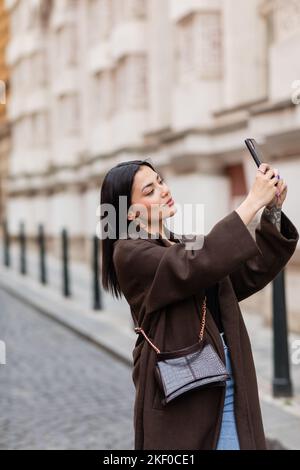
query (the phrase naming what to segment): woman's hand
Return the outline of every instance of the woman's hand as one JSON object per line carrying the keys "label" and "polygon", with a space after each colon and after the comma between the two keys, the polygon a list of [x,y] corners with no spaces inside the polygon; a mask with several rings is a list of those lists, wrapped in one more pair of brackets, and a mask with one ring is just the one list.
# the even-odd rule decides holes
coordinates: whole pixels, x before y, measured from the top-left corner
{"label": "woman's hand", "polygon": [[278,191],[277,187],[279,181],[277,176],[278,174],[278,169],[274,168],[274,170],[268,163],[262,163],[259,167],[257,171],[255,180],[251,188],[247,198],[256,209],[257,211],[266,206],[271,207],[277,199],[276,194]]}
{"label": "woman's hand", "polygon": [[266,206],[269,209],[273,208],[271,207],[281,208],[286,197],[287,193],[287,185],[284,180],[280,178],[278,181],[277,188],[277,192],[275,196],[271,202]]}
{"label": "woman's hand", "polygon": [[258,168],[255,180],[246,198],[236,210],[239,215],[245,224],[247,225],[251,222],[255,215],[262,207],[266,206],[270,216],[280,232],[280,223],[281,207],[286,197],[287,191],[287,184],[279,177],[278,169],[274,168],[274,170],[268,163],[262,163]]}

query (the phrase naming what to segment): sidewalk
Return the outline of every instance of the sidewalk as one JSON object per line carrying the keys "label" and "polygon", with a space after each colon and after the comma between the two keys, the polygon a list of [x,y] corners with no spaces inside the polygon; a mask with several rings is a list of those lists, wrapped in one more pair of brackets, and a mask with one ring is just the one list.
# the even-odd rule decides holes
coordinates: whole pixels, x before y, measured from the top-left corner
{"label": "sidewalk", "polygon": [[[71,294],[71,298],[76,300],[77,304],[88,309],[92,309],[92,287],[93,281],[91,268],[85,264],[71,260],[69,271],[69,281]],[[63,272],[62,274],[62,261],[49,253],[46,254],[46,268],[48,283],[49,287],[61,297]],[[128,310],[128,305],[125,299],[118,301],[103,291],[103,308],[111,311],[115,314],[119,314],[122,319]],[[26,276],[38,281],[39,277],[39,262],[38,253],[31,250],[27,249],[26,253],[27,263],[27,274]],[[10,247],[11,270],[19,273],[19,266],[20,260],[19,247],[15,244]],[[0,266],[3,266],[3,245],[0,239],[0,251],[1,257],[0,262]],[[42,284],[38,283],[39,287]]]}
{"label": "sidewalk", "polygon": [[[289,449],[300,449],[300,364],[296,365],[290,363],[294,394],[294,398],[274,398],[272,395],[272,372],[273,368],[272,359],[272,330],[268,327],[264,326],[261,316],[251,313],[247,313],[242,309],[243,316],[247,327],[252,347],[257,376],[264,424],[266,435],[269,439],[276,439],[285,447]],[[296,340],[300,341],[300,335],[294,334],[289,334],[289,344],[290,354],[292,351],[292,342]]]}
{"label": "sidewalk", "polygon": [[[32,254],[30,258],[31,274],[24,277],[16,271],[17,265],[13,263],[13,268],[0,267],[0,287],[6,290],[34,307],[42,313],[67,326],[80,335],[92,341],[129,366],[132,367],[132,352],[136,339],[136,335],[133,330],[129,307],[126,300],[116,301],[103,292],[103,298],[104,310],[96,311],[89,308],[90,279],[91,275],[85,266],[72,264],[72,275],[74,298],[65,298],[61,295],[59,287],[61,277],[59,271],[59,264],[51,259],[51,267],[49,271],[49,280],[56,279],[51,285],[43,286],[32,275],[37,264],[37,259]],[[288,449],[300,449],[300,365],[292,365],[291,371],[294,388],[294,397],[290,399],[276,399],[272,397],[272,333],[270,329],[264,326],[259,315],[248,313],[242,310],[249,334],[252,346],[258,379],[259,389],[265,430],[267,438],[278,441],[282,446]],[[290,341],[300,340],[300,335],[290,335]]]}

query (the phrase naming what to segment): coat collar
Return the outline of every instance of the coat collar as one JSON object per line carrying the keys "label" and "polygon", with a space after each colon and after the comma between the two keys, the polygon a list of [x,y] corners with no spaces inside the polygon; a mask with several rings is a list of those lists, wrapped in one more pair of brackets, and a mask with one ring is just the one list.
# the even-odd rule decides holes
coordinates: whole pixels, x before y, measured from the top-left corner
{"label": "coat collar", "polygon": [[[172,244],[170,240],[175,242],[177,243],[181,243],[184,237],[183,235],[179,235],[174,233],[170,231],[164,224],[165,232],[168,238],[163,237],[159,232],[155,232],[154,234],[150,233],[140,226],[139,227],[139,232],[141,236],[137,238],[141,238],[149,240],[153,242],[159,243],[165,246],[172,246]],[[131,239],[130,235],[129,236]]]}

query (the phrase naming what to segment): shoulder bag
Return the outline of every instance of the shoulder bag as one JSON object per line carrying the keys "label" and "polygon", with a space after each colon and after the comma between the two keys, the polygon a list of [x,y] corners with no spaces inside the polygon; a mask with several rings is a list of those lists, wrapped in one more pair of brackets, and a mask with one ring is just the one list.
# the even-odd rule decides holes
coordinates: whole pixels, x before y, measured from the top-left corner
{"label": "shoulder bag", "polygon": [[202,317],[200,331],[197,342],[190,346],[177,350],[162,352],[152,343],[142,328],[136,326],[134,329],[137,334],[141,333],[157,353],[157,360],[155,368],[155,375],[158,385],[165,395],[161,403],[165,405],[176,398],[193,390],[200,388],[204,388],[214,386],[225,386],[230,376],[223,362],[211,344],[203,340],[206,316],[206,298],[205,296],[202,307]]}

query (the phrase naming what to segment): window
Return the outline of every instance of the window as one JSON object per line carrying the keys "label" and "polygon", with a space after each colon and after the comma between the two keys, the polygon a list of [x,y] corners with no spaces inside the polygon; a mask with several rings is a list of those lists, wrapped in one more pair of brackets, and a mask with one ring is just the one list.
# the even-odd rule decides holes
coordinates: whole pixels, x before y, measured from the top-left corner
{"label": "window", "polygon": [[208,12],[204,13],[199,12],[190,14],[179,21],[176,26],[177,48],[176,58],[177,78],[179,82],[188,81],[191,79],[217,79],[221,77],[222,69],[222,53],[221,48],[222,44],[221,25],[221,18],[219,12]]}
{"label": "window", "polygon": [[129,55],[120,59],[114,71],[114,111],[128,107],[132,109],[137,109],[144,108],[147,103],[147,75],[146,71],[147,65],[146,55],[139,54],[135,55]]}
{"label": "window", "polygon": [[55,54],[57,54],[58,65],[61,70],[67,66],[76,65],[78,59],[77,55],[78,47],[77,35],[77,31],[76,27],[74,23],[70,23],[59,28],[56,33],[56,47]]}
{"label": "window", "polygon": [[112,74],[110,70],[106,70],[96,74],[93,78],[94,82],[93,92],[91,96],[92,119],[109,118],[112,112],[113,86]]}
{"label": "window", "polygon": [[59,136],[65,137],[74,134],[78,133],[79,129],[79,98],[77,94],[68,94],[60,96],[58,99],[57,114],[57,131]]}
{"label": "window", "polygon": [[98,41],[105,40],[108,36],[110,32],[111,28],[112,18],[112,0],[88,0],[88,24],[89,40],[90,44],[97,44]]}

